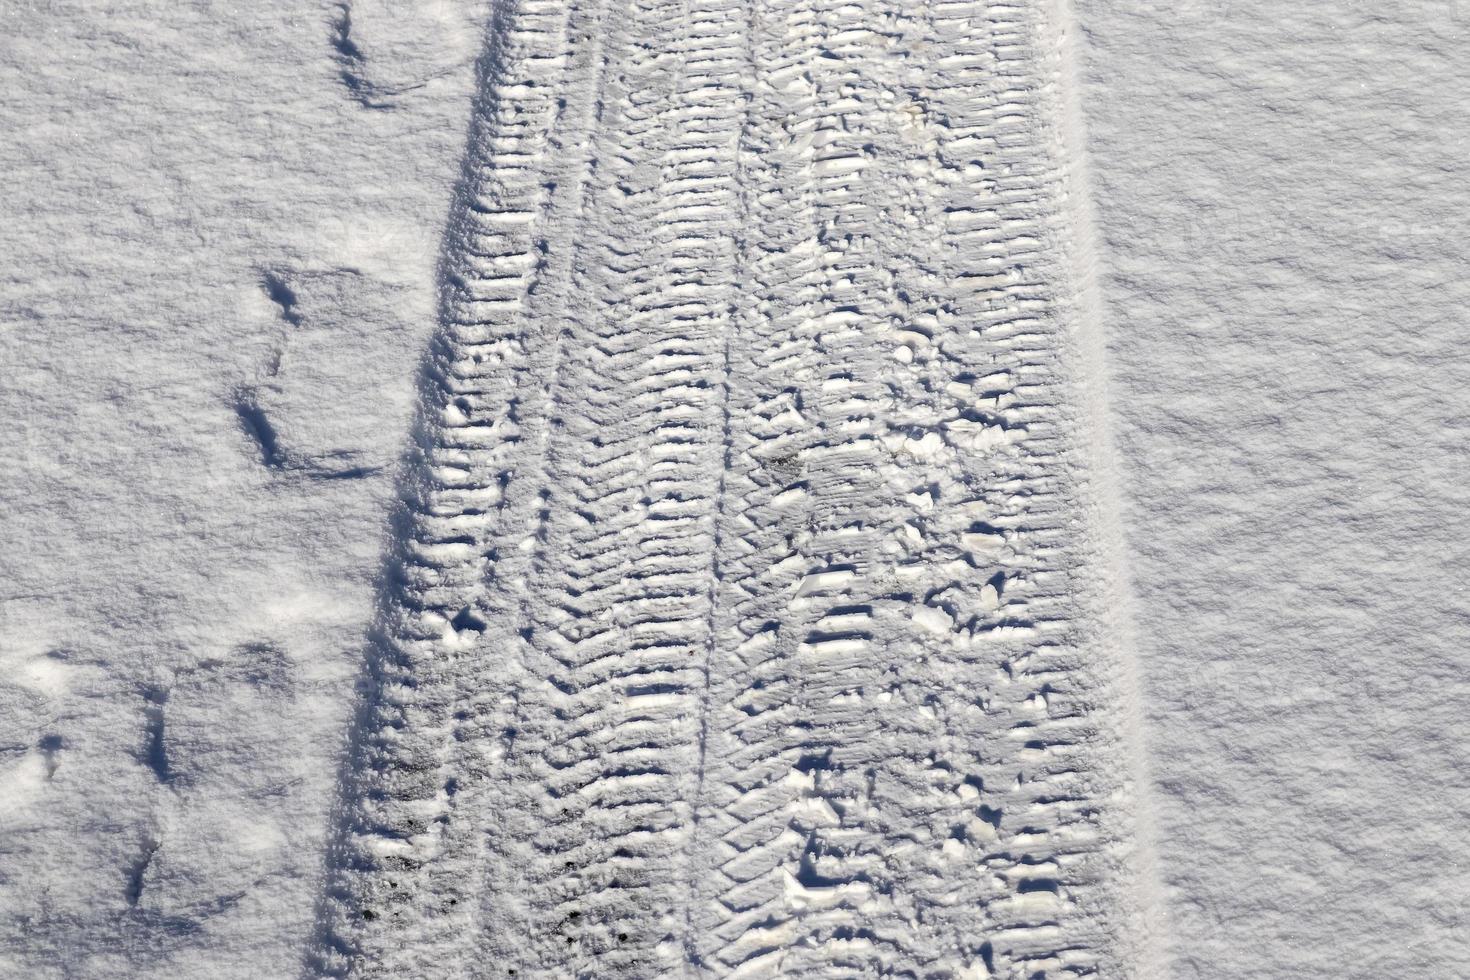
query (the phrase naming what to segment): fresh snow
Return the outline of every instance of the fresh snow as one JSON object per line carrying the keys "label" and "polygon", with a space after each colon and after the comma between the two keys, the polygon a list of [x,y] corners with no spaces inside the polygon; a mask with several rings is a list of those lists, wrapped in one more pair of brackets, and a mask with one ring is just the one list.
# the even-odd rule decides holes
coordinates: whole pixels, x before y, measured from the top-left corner
{"label": "fresh snow", "polygon": [[1103,256],[1107,326],[1117,376],[1112,399],[1127,473],[1123,500],[1146,691],[1149,745],[1174,977],[1470,977],[1470,839],[1464,832],[1470,794],[1470,468],[1465,447],[1470,418],[1469,289],[1462,238],[1470,218],[1463,149],[1470,122],[1469,4],[1408,3],[1189,3],[1173,14],[1118,1],[1089,7],[1086,103]]}
{"label": "fresh snow", "polygon": [[887,976],[970,978],[1456,977],[1470,974],[1466,919],[1466,417],[1463,137],[1470,15],[1458,5],[1091,0],[359,0],[182,5],[149,0],[20,0],[0,11],[0,401],[11,464],[0,472],[0,978]]}

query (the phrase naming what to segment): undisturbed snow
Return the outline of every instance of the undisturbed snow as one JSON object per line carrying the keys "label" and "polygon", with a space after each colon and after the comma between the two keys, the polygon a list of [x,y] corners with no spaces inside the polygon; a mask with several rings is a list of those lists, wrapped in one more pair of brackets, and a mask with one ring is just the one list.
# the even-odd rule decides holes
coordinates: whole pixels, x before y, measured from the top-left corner
{"label": "undisturbed snow", "polygon": [[[9,186],[0,230],[4,440],[11,463],[0,475],[4,512],[0,815],[0,976],[292,976],[298,969],[322,862],[326,821],[383,544],[392,470],[403,448],[416,366],[433,323],[433,272],[450,187],[456,174],[484,11],[478,3],[355,3],[351,27],[360,58],[344,65],[336,3],[170,4],[77,2],[8,5],[0,20],[0,160]],[[348,69],[398,90],[391,109],[364,109],[341,78]],[[269,450],[250,429],[259,417],[273,430]]]}
{"label": "undisturbed snow", "polygon": [[1125,504],[1141,642],[1174,975],[1185,977],[1445,977],[1470,975],[1466,818],[1470,805],[1470,620],[1469,365],[1465,353],[1470,292],[1461,237],[1470,220],[1470,193],[1463,178],[1470,5],[1413,2],[1373,7],[1345,2],[1288,5],[1238,0],[1222,5],[1189,2],[1169,14],[1129,2],[1086,4],[1090,129],[1121,440],[1129,473]]}

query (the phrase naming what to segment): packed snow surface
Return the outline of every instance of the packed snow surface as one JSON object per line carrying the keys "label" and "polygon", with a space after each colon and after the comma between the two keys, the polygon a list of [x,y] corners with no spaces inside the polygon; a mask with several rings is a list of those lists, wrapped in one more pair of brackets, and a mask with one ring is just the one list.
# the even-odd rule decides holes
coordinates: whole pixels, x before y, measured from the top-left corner
{"label": "packed snow surface", "polygon": [[0,364],[8,465],[0,473],[0,978],[921,977],[925,978],[1448,977],[1470,974],[1466,921],[1466,418],[1463,138],[1470,13],[1426,5],[1143,4],[1137,0],[265,0],[252,4],[56,0],[0,10]]}

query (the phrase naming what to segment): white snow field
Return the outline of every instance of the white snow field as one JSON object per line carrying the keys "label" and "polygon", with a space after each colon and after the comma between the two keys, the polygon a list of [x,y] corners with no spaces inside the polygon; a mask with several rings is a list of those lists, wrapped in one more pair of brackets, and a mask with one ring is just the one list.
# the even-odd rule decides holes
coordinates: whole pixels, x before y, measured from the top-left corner
{"label": "white snow field", "polygon": [[1470,288],[1464,240],[1470,221],[1465,142],[1470,131],[1470,3],[1189,2],[1170,13],[1130,2],[1086,3],[1086,104],[1109,343],[1117,373],[1112,396],[1126,471],[1125,518],[1144,686],[1172,977],[1470,978],[1470,355]]}
{"label": "white snow field", "polygon": [[8,464],[0,477],[0,978],[902,977],[906,978],[1467,977],[1467,502],[1463,252],[1468,12],[1452,5],[1095,0],[259,0],[251,5],[153,0],[0,3],[0,415]]}

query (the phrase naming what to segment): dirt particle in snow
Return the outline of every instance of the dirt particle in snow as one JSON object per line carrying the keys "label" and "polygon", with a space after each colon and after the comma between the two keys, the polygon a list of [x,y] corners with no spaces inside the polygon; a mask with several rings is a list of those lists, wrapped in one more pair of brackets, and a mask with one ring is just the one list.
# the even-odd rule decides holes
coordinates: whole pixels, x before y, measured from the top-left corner
{"label": "dirt particle in snow", "polygon": [[770,458],[764,461],[764,467],[780,481],[789,482],[797,478],[803,473],[805,468],[799,456],[793,452]]}

